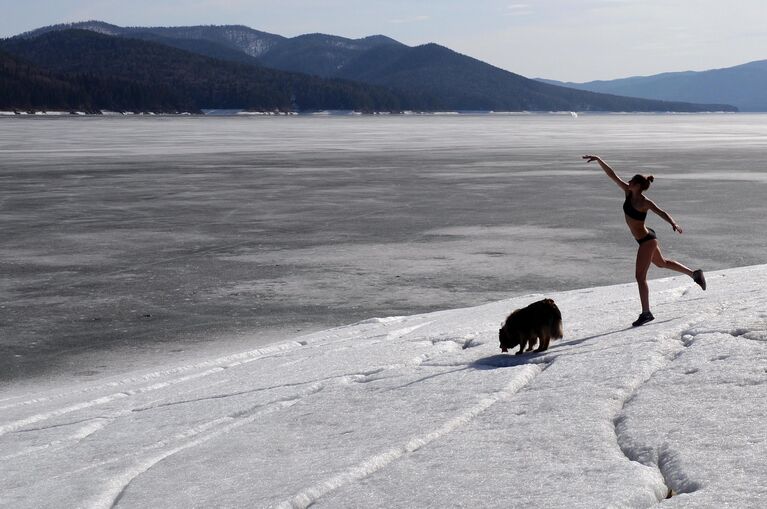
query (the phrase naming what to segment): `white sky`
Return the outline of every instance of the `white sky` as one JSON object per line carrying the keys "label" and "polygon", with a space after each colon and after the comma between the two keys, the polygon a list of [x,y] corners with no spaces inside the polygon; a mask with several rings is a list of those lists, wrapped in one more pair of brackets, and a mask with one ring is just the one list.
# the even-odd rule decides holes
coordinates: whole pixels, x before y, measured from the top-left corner
{"label": "white sky", "polygon": [[97,19],[120,25],[136,25],[243,24],[253,28],[287,36],[318,32],[355,37],[382,33],[410,45],[435,42],[525,76],[580,81],[652,74],[669,71],[698,70],[730,66],[767,58],[767,3],[762,0],[676,0],[479,0],[470,2],[453,0],[147,0],[0,0],[0,36],[6,37],[41,26],[63,22]]}

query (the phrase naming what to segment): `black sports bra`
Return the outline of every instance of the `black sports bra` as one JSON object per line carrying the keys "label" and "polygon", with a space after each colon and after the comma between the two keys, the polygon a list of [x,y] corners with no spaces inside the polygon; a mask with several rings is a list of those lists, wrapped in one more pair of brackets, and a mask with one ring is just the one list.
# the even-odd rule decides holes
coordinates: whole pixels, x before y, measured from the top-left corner
{"label": "black sports bra", "polygon": [[645,221],[647,214],[646,212],[642,212],[634,208],[631,203],[631,191],[626,194],[626,199],[623,204],[623,210],[626,215],[636,220]]}

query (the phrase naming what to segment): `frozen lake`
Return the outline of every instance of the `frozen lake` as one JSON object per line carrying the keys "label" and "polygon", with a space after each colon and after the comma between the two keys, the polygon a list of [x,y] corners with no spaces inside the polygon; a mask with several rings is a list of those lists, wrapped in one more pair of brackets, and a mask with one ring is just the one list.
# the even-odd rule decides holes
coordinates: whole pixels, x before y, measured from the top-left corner
{"label": "frozen lake", "polygon": [[[680,237],[655,216],[647,222],[658,231],[665,256],[708,270],[765,263],[764,202],[767,179],[767,115],[568,115],[234,118],[0,118],[0,268],[0,379],[18,379],[59,373],[84,379],[111,370],[129,369],[127,358],[158,363],[201,346],[262,343],[378,316],[402,315],[481,304],[527,293],[542,293],[632,281],[636,245],[623,223],[620,191],[594,166],[581,162],[582,153],[599,153],[624,177],[639,172],[657,176],[649,195],[686,230]],[[673,275],[652,268],[651,278]]]}

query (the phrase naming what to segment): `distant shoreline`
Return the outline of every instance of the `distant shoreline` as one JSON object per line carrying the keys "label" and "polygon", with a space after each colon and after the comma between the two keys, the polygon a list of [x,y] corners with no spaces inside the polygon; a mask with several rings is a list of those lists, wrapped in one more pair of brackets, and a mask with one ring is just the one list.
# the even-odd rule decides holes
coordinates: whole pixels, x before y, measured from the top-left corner
{"label": "distant shoreline", "polygon": [[603,115],[700,115],[723,114],[765,114],[763,112],[704,111],[696,112],[680,112],[674,111],[656,112],[634,111],[617,112],[605,111],[453,111],[414,111],[392,112],[383,111],[371,112],[363,112],[352,110],[332,110],[297,112],[229,110],[205,110],[201,113],[185,112],[153,112],[113,111],[103,110],[99,112],[42,110],[24,111],[20,110],[0,111],[0,117],[131,117],[135,116],[144,117],[181,117],[185,116],[204,117],[246,117],[255,116],[259,117],[314,116],[463,116],[526,116],[535,115],[539,116],[550,115],[560,116]]}

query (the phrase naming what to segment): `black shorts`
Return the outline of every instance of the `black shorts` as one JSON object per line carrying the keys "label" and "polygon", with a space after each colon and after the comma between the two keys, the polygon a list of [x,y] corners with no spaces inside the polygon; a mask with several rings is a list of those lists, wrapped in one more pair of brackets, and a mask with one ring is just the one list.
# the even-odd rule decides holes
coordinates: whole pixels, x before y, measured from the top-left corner
{"label": "black shorts", "polygon": [[640,245],[650,240],[654,240],[658,238],[657,237],[656,233],[652,228],[648,228],[649,233],[644,237],[640,239],[637,239],[638,244]]}

